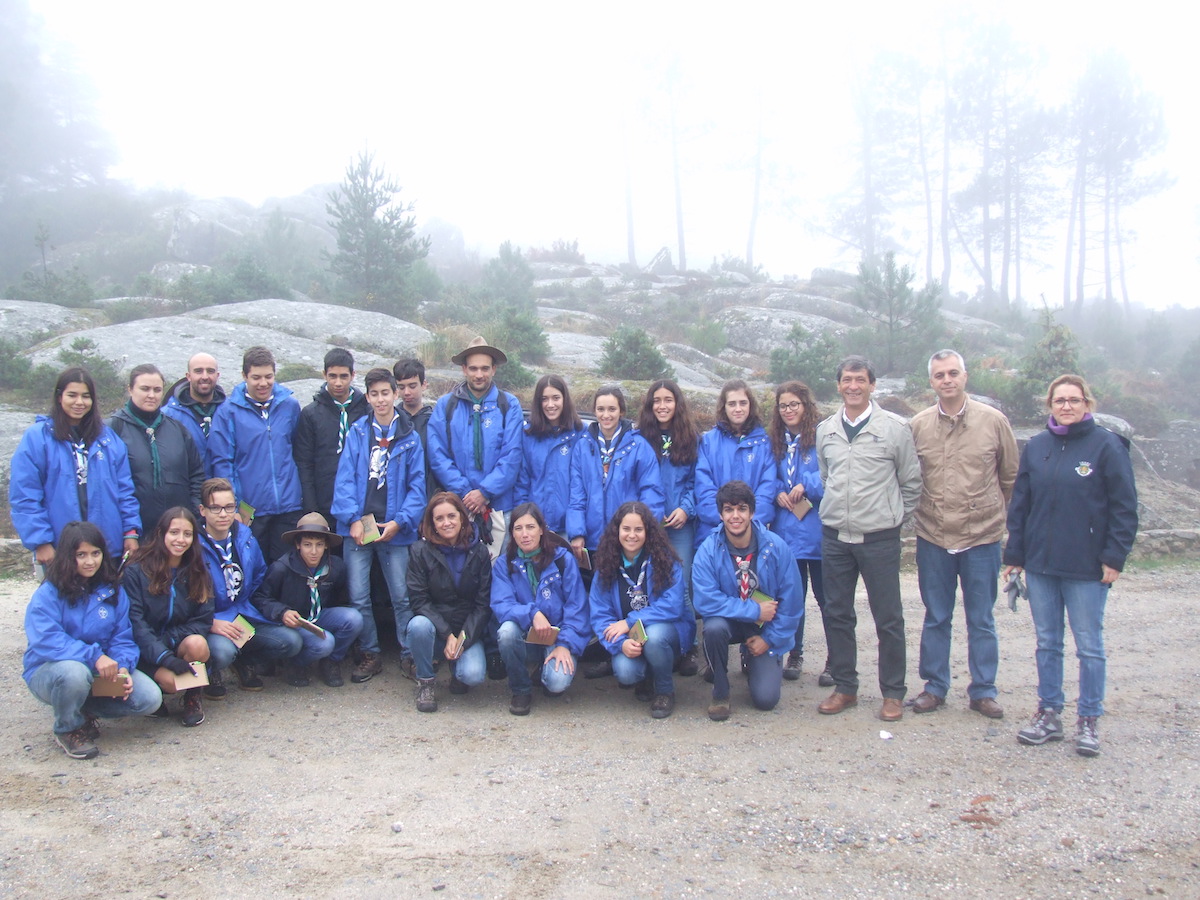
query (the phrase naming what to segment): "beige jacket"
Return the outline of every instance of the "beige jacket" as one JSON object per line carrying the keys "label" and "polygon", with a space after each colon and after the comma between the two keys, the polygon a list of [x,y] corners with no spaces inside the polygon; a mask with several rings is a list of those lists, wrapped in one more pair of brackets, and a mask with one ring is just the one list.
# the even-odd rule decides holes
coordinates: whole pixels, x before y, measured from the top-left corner
{"label": "beige jacket", "polygon": [[1003,414],[987,405],[968,398],[962,414],[956,420],[940,412],[937,404],[918,413],[910,423],[922,474],[922,490],[916,514],[916,529],[918,536],[944,549],[961,550],[1002,540],[1005,529],[1006,511],[1018,468],[1019,454],[1011,426]]}

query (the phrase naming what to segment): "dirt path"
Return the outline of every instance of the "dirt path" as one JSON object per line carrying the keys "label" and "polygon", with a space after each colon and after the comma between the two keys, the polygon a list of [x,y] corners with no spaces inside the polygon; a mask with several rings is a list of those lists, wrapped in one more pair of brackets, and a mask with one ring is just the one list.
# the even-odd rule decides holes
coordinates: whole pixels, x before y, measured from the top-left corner
{"label": "dirt path", "polygon": [[[663,897],[760,895],[826,897],[1071,897],[1200,896],[1200,639],[1195,566],[1129,572],[1108,603],[1109,715],[1102,723],[1103,756],[1084,761],[1069,743],[1024,749],[1013,736],[1034,703],[1033,637],[1027,609],[998,612],[1004,721],[994,723],[966,710],[965,641],[959,623],[954,646],[955,687],[945,710],[885,727],[877,718],[873,631],[860,619],[861,707],[835,718],[818,717],[814,668],[825,650],[812,603],[807,668],[772,714],[749,710],[744,684],[735,684],[732,720],[714,725],[706,717],[707,684],[679,678],[675,716],[659,722],[611,679],[576,682],[564,699],[536,698],[531,717],[511,717],[504,685],[491,683],[452,698],[441,675],[438,714],[420,715],[391,655],[384,675],[364,685],[297,689],[270,678],[267,691],[206,704],[207,723],[195,730],[155,719],[104,723],[97,760],[70,761],[51,743],[49,709],[37,703],[20,680],[23,612],[32,582],[0,581],[0,663],[8,689],[0,723],[0,897],[131,896],[139,897],[384,896],[437,893],[443,897]],[[916,650],[921,618],[914,577],[905,576],[910,696],[918,691]],[[1074,697],[1074,658],[1069,655],[1067,696]]]}

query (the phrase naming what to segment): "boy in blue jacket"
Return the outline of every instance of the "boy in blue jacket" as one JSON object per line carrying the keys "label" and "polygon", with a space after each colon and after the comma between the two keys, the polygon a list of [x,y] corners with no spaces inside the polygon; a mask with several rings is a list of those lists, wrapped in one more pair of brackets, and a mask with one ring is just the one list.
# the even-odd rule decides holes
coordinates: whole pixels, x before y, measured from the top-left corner
{"label": "boy in blue jacket", "polygon": [[717,490],[716,503],[723,526],[703,542],[693,562],[693,595],[696,611],[704,618],[703,643],[713,682],[713,692],[708,714],[713,721],[724,721],[730,716],[730,687],[728,677],[728,644],[743,643],[743,660],[748,673],[751,699],[756,708],[770,711],[778,702],[781,693],[783,661],[794,644],[797,625],[804,612],[797,589],[797,570],[788,544],[754,520],[756,502],[754,492],[744,481],[730,481]]}

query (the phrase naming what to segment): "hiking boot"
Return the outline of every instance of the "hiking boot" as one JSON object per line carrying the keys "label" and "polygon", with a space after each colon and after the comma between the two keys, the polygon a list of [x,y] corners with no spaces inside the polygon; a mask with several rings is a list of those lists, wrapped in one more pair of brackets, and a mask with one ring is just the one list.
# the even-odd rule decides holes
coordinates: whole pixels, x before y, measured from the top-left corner
{"label": "hiking boot", "polygon": [[419,712],[428,713],[436,712],[437,708],[437,704],[434,687],[436,679],[430,678],[428,679],[417,679],[416,700],[416,707]]}
{"label": "hiking boot", "polygon": [[532,698],[530,693],[525,693],[521,694],[513,694],[511,698],[509,710],[512,715],[519,716],[524,716],[529,714],[531,707],[531,702]]}
{"label": "hiking boot", "polygon": [[611,657],[591,663],[584,667],[583,674],[585,679],[596,679],[611,676],[613,673],[612,661]]}
{"label": "hiking boot", "polygon": [[100,736],[100,730],[98,720],[96,717],[87,714],[85,723],[80,729],[88,740],[94,741]]}
{"label": "hiking boot", "polygon": [[467,694],[469,689],[468,685],[458,679],[456,675],[452,675],[449,686],[450,693],[454,695],[462,695]]}
{"label": "hiking boot", "polygon": [[717,722],[725,721],[729,718],[731,710],[730,702],[729,698],[718,699],[714,698],[709,705],[707,712],[710,720]]}
{"label": "hiking boot", "polygon": [[827,658],[822,672],[818,677],[818,686],[825,687],[832,687],[836,684],[830,670],[830,664]]}
{"label": "hiking boot", "polygon": [[336,661],[329,657],[325,657],[318,661],[318,671],[322,681],[326,686],[333,687],[340,687],[344,685],[344,680],[342,675],[339,661]]}
{"label": "hiking boot", "polygon": [[418,681],[415,666],[415,662],[411,655],[405,655],[401,657],[399,669],[402,677],[414,681]]}
{"label": "hiking boot", "polygon": [[1050,741],[1061,741],[1063,737],[1063,730],[1058,713],[1052,710],[1039,708],[1038,712],[1031,718],[1030,724],[1019,730],[1017,737],[1018,742],[1025,745],[1040,745]]}
{"label": "hiking boot", "polygon": [[650,702],[654,695],[652,682],[649,678],[645,678],[634,686],[635,698],[641,702]]}
{"label": "hiking boot", "polygon": [[508,674],[506,666],[499,652],[487,653],[487,678],[493,681],[497,681],[506,679]]}
{"label": "hiking boot", "polygon": [[377,653],[363,652],[360,659],[351,676],[351,682],[356,683],[364,683],[382,671],[382,663]]}
{"label": "hiking boot", "polygon": [[1076,745],[1076,752],[1080,755],[1086,757],[1094,757],[1100,754],[1100,745],[1097,728],[1098,723],[1097,716],[1079,717],[1077,724]]}
{"label": "hiking boot", "polygon": [[680,676],[687,677],[695,676],[699,670],[699,662],[697,648],[693,648],[681,657],[676,671]]}
{"label": "hiking boot", "polygon": [[285,677],[285,681],[290,685],[298,687],[307,687],[310,683],[309,672],[307,666],[296,663],[288,663],[286,667]]}
{"label": "hiking boot", "polygon": [[654,698],[651,707],[651,715],[653,718],[660,719],[668,717],[672,714],[675,706],[675,697],[673,693],[671,694],[657,694]]}
{"label": "hiking boot", "polygon": [[86,734],[87,724],[71,732],[63,734],[55,734],[55,741],[69,757],[76,759],[91,759],[97,756],[99,752],[92,739]]}
{"label": "hiking boot", "polygon": [[203,694],[206,699],[215,700],[222,700],[226,698],[227,690],[222,674],[222,670],[213,665],[209,670],[209,677],[210,683],[203,688]]}
{"label": "hiking boot", "polygon": [[803,655],[799,652],[793,649],[789,654],[782,673],[783,678],[790,681],[798,680],[801,676],[803,660]]}
{"label": "hiking boot", "polygon": [[202,703],[202,688],[189,688],[184,693],[181,724],[186,727],[195,727],[203,723],[205,719]]}
{"label": "hiking boot", "polygon": [[241,690],[255,692],[263,690],[264,684],[261,677],[256,673],[256,669],[248,662],[239,659],[235,659],[233,666]]}

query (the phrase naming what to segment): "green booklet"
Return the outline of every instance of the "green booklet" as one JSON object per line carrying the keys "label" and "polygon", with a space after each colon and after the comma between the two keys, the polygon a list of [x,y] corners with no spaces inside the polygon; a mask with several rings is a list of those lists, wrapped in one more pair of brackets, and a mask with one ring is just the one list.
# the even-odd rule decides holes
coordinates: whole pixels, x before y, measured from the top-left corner
{"label": "green booklet", "polygon": [[636,642],[645,643],[647,639],[647,632],[641,619],[637,619],[634,624],[630,629],[627,635],[628,638]]}
{"label": "green booklet", "polygon": [[231,623],[241,628],[243,632],[243,637],[239,640],[234,640],[233,643],[240,649],[255,635],[256,631],[254,625],[247,620],[243,615],[239,614]]}

